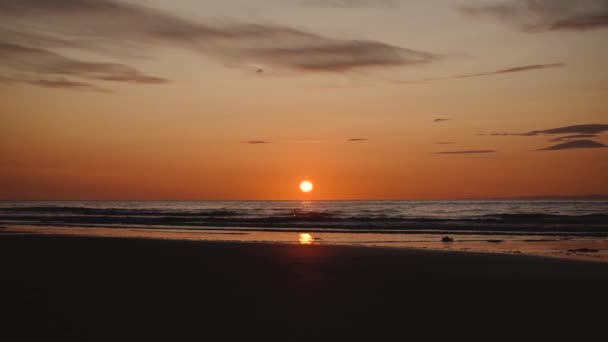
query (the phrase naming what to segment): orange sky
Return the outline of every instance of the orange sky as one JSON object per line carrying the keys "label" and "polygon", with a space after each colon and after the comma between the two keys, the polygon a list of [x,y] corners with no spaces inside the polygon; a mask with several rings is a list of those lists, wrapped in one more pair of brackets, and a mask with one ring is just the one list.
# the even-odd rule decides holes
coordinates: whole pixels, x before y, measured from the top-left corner
{"label": "orange sky", "polygon": [[[608,23],[589,27],[553,23],[570,23],[570,18],[608,13],[603,4],[575,9],[560,0],[538,8],[531,17],[513,1],[495,1],[512,10],[510,16],[498,18],[494,7],[484,7],[485,1],[434,1],[354,2],[242,1],[146,1],[146,8],[138,1],[72,1],[62,8],[60,0],[44,8],[32,1],[0,5],[0,123],[0,199],[419,199],[601,194],[608,189],[608,125],[608,45]],[[297,185],[305,178],[316,184],[312,194],[303,195]],[[114,29],[99,25],[111,17]]]}

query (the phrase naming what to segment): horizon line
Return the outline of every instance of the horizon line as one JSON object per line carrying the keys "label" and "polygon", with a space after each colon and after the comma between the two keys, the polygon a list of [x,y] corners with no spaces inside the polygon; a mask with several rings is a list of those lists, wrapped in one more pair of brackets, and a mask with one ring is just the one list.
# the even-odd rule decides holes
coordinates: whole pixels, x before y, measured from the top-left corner
{"label": "horizon line", "polygon": [[247,201],[251,202],[276,201],[459,201],[482,200],[513,200],[538,199],[538,200],[547,199],[608,199],[608,194],[587,194],[583,195],[542,195],[494,197],[490,196],[486,197],[480,197],[434,198],[421,199],[409,198],[369,198],[335,199],[0,199],[3,202],[38,202],[42,201],[51,202],[68,202],[72,201],[77,202],[79,201],[84,202],[125,202],[129,201],[148,202],[171,202],[216,201],[235,202],[239,201],[243,202]]}

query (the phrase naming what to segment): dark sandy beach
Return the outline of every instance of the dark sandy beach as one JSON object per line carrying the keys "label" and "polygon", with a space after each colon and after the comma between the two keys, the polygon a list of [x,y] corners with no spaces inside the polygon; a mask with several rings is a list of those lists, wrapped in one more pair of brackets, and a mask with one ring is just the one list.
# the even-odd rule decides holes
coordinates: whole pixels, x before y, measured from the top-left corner
{"label": "dark sandy beach", "polygon": [[605,334],[605,312],[608,302],[608,264],[519,256],[338,246],[295,245],[49,236],[0,235],[2,329],[0,341],[33,340],[92,341],[133,340],[263,341],[432,340],[548,340],[553,338],[578,340]]}

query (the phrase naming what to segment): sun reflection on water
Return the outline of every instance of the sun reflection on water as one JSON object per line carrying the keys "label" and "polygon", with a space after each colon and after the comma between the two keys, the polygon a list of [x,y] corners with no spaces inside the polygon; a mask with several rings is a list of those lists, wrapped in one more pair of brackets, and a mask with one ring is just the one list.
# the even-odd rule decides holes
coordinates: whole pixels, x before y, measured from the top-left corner
{"label": "sun reflection on water", "polygon": [[299,236],[299,240],[300,244],[312,244],[312,243],[314,239],[311,234],[307,233],[300,233]]}

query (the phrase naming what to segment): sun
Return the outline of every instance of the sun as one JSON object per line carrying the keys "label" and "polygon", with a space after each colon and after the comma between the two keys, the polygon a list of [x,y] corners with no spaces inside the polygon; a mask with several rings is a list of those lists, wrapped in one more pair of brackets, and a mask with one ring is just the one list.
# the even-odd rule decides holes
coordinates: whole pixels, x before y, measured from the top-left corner
{"label": "sun", "polygon": [[309,181],[307,180],[300,182],[300,187],[301,191],[305,192],[306,193],[311,192],[313,188],[313,184]]}

